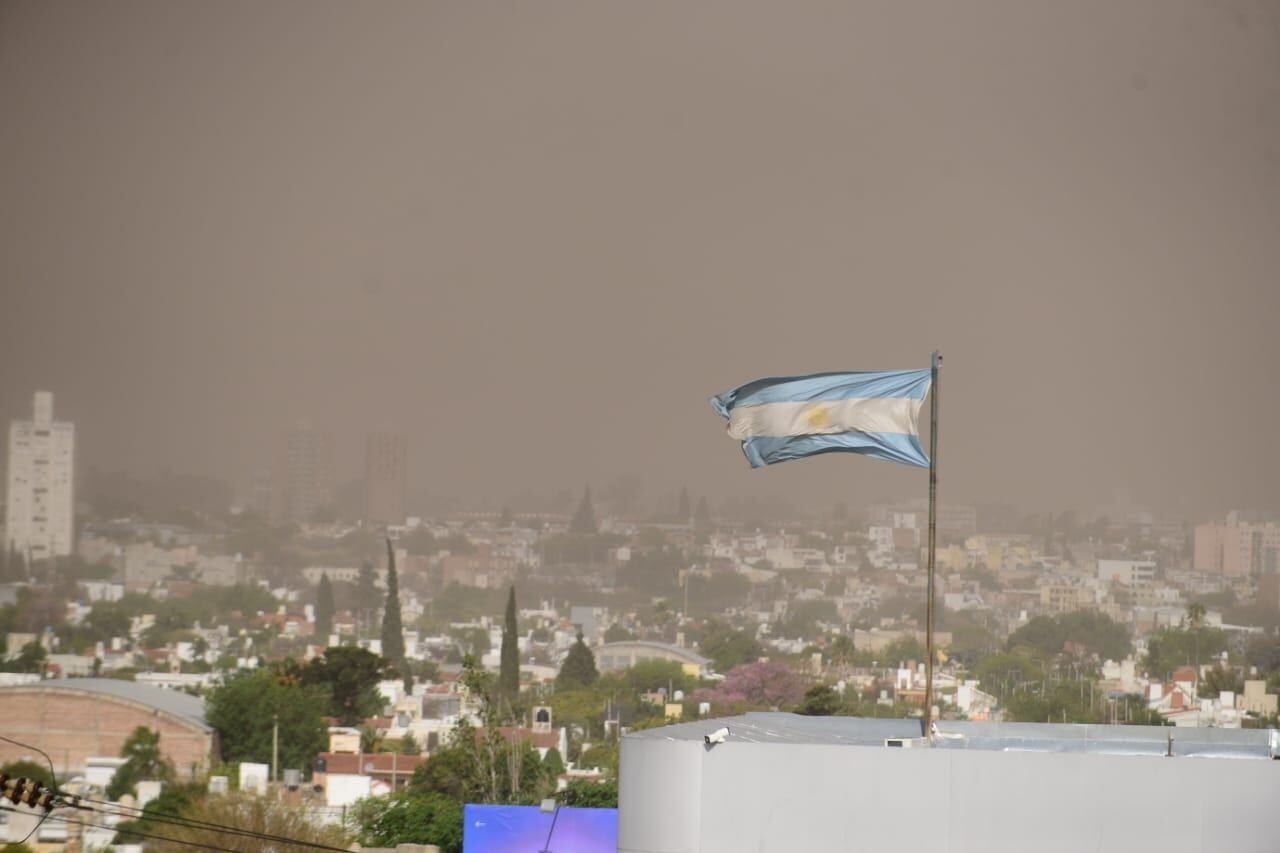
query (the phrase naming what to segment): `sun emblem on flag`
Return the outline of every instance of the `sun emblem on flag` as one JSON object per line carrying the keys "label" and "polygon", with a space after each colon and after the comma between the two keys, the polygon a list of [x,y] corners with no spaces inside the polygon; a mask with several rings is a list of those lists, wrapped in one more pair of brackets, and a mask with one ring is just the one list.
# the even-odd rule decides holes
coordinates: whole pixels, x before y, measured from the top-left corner
{"label": "sun emblem on flag", "polygon": [[831,424],[831,416],[830,407],[825,405],[815,406],[807,415],[806,418],[808,426],[815,430],[823,429]]}

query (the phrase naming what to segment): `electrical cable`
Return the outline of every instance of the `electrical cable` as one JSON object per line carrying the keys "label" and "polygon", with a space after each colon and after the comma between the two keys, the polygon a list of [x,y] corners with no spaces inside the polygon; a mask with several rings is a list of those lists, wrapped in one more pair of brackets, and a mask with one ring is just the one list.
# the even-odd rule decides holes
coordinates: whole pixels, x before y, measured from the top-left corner
{"label": "electrical cable", "polygon": [[[41,787],[46,792],[55,796],[55,807],[69,807],[92,813],[130,820],[145,820],[187,829],[231,835],[341,853],[348,853],[348,849],[288,837],[259,832],[167,813],[154,812],[148,813],[141,807],[133,807]],[[39,753],[45,757],[50,769],[50,778],[54,778],[52,763],[48,755],[37,747],[0,735],[0,739]],[[52,813],[48,806],[45,812],[23,841],[31,837]],[[84,801],[109,808],[104,809],[81,805]],[[157,840],[169,840],[180,844],[186,842],[155,836]],[[140,837],[149,837],[144,833],[124,830]],[[126,815],[125,810],[136,812],[134,816]],[[67,820],[64,816],[55,819]]]}
{"label": "electrical cable", "polygon": [[[233,848],[224,847],[187,840],[130,830],[125,830],[128,834],[148,839],[167,842],[215,851],[219,853],[244,853]],[[90,827],[111,830],[115,832],[121,831],[116,827],[111,825],[73,819],[66,816],[49,813],[44,816],[56,821]],[[6,811],[22,813],[10,807],[0,806],[0,811]]]}
{"label": "electrical cable", "polygon": [[[76,802],[61,801],[63,805],[94,813],[118,817],[127,820],[141,820],[194,830],[241,836],[261,840],[303,846],[314,849],[332,851],[336,853],[348,853],[348,849],[294,838],[255,831],[183,816],[171,813],[153,811],[148,812],[143,809],[69,794],[61,796],[73,798]],[[81,801],[109,807],[104,809],[81,805]],[[133,811],[137,814],[127,814],[124,810]]]}
{"label": "electrical cable", "polygon": [[[44,757],[49,768],[49,777],[52,784],[56,784],[56,777],[51,759],[45,752],[37,747],[17,741],[0,734],[0,740],[2,740],[26,749],[30,749],[38,753]],[[49,812],[46,812],[26,836],[17,843],[25,843],[39,828],[48,816]]]}

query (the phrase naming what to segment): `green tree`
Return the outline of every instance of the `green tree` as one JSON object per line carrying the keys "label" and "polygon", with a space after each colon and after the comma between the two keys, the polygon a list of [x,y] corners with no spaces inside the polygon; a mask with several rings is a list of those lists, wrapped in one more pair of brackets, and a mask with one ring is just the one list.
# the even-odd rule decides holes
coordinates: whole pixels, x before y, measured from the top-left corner
{"label": "green tree", "polygon": [[611,643],[634,639],[634,635],[623,627],[620,623],[614,621],[606,630],[604,637],[605,643]]}
{"label": "green tree", "polygon": [[576,641],[567,654],[556,680],[557,689],[572,689],[592,686],[599,677],[593,654],[585,642],[582,633],[578,632]]}
{"label": "green tree", "polygon": [[857,658],[857,652],[852,635],[842,634],[833,638],[827,650],[827,655],[830,662],[837,665],[853,665]]}
{"label": "green tree", "polygon": [[45,664],[46,656],[45,650],[38,641],[33,641],[24,645],[17,657],[0,662],[0,671],[7,672],[30,673],[42,673]]}
{"label": "green tree", "polygon": [[175,784],[171,782],[162,786],[160,794],[145,805],[141,815],[134,819],[117,823],[117,832],[113,845],[145,844],[146,836],[133,833],[141,833],[148,835],[165,835],[164,829],[171,824],[173,818],[191,809],[208,791],[202,784]]}
{"label": "green tree", "polygon": [[368,717],[381,713],[385,702],[376,689],[378,682],[393,675],[394,669],[388,660],[359,647],[344,646],[327,648],[322,655],[312,659],[300,672],[301,683],[305,686],[328,691],[329,697],[326,707],[329,714],[338,718],[342,725],[354,726]]}
{"label": "green tree", "polygon": [[1187,604],[1186,615],[1187,627],[1193,632],[1194,640],[1194,664],[1198,674],[1200,670],[1200,633],[1205,621],[1207,613],[1205,605],[1197,600]]}
{"label": "green tree", "polygon": [[406,692],[412,689],[412,676],[404,666],[405,660],[405,651],[401,609],[398,593],[398,581],[393,544],[388,537],[386,543],[388,565],[387,578],[387,590],[381,634],[382,654],[404,676]]}
{"label": "green tree", "polygon": [[1166,680],[1177,667],[1189,665],[1201,655],[1217,657],[1229,647],[1229,638],[1224,630],[1213,628],[1201,628],[1193,631],[1182,628],[1165,628],[1157,631],[1147,639],[1146,668],[1150,676]]}
{"label": "green tree", "polygon": [[[349,831],[342,827],[316,820],[305,803],[273,795],[259,796],[241,792],[214,796],[197,796],[180,814],[191,822],[180,826],[167,821],[161,834],[171,841],[146,840],[147,853],[187,853],[192,850],[273,851],[277,853],[306,853],[320,846],[346,850],[352,841]],[[263,844],[256,840],[243,838],[233,839],[216,827],[228,827],[293,839],[295,844]]]}
{"label": "green tree", "polygon": [[106,790],[109,799],[117,800],[126,793],[136,794],[136,786],[139,781],[146,780],[170,781],[173,775],[173,766],[164,756],[160,748],[160,733],[142,726],[137,726],[123,744],[120,755],[127,760],[115,772]]}
{"label": "green tree", "polygon": [[412,734],[407,732],[400,740],[400,753],[406,755],[420,755],[421,749],[417,741]]}
{"label": "green tree", "polygon": [[806,691],[800,705],[796,708],[796,713],[809,716],[833,716],[840,711],[842,704],[842,698],[832,685],[818,684],[810,687]]}
{"label": "green tree", "polygon": [[593,808],[618,808],[618,790],[616,781],[598,783],[587,780],[577,780],[569,783],[566,789],[556,795],[557,803],[562,806]]}
{"label": "green tree", "polygon": [[283,767],[310,768],[316,754],[325,747],[327,727],[323,717],[330,705],[329,689],[316,685],[304,685],[297,673],[269,667],[233,673],[211,691],[206,698],[206,721],[218,732],[221,756],[224,761],[269,763],[271,759],[273,720],[278,719],[280,756]]}
{"label": "green tree", "polygon": [[712,531],[712,521],[709,506],[705,497],[700,497],[696,505],[693,516],[693,530],[696,538],[701,542],[705,541]]}
{"label": "green tree", "polygon": [[354,599],[360,618],[361,623],[368,627],[372,620],[372,613],[377,606],[380,597],[376,584],[376,577],[372,562],[366,559],[362,562],[356,583]]}
{"label": "green tree", "polygon": [[520,682],[517,625],[517,611],[515,589],[513,584],[509,591],[505,614],[500,653],[500,669],[498,683],[499,697],[509,704],[515,701],[518,695]]}
{"label": "green tree", "polygon": [[735,629],[721,622],[711,622],[702,638],[700,645],[703,654],[710,658],[716,671],[724,673],[742,664],[754,662],[760,658],[761,647],[754,637],[746,631]]}
{"label": "green tree", "polygon": [[597,523],[591,499],[590,487],[586,486],[581,500],[571,520],[569,532],[576,534],[594,535],[598,530]]}
{"label": "green tree", "polygon": [[1198,691],[1201,696],[1208,698],[1213,698],[1225,691],[1230,691],[1238,694],[1243,691],[1243,679],[1234,668],[1224,667],[1220,663],[1207,670]]}
{"label": "green tree", "polygon": [[463,803],[445,794],[415,790],[411,788],[388,795],[362,799],[353,806],[347,821],[356,831],[360,845],[393,848],[401,844],[437,845],[442,853],[461,853],[463,838]]}
{"label": "green tree", "polygon": [[323,573],[318,586],[315,610],[315,634],[322,642],[327,643],[332,631],[333,620],[335,608],[332,585],[327,574]]}
{"label": "green tree", "polygon": [[543,768],[546,775],[553,781],[566,770],[564,762],[558,748],[551,747],[542,761]]}
{"label": "green tree", "polygon": [[23,778],[38,780],[42,785],[53,787],[55,780],[48,766],[31,760],[21,759],[0,766],[0,772],[12,779]]}
{"label": "green tree", "polygon": [[1037,651],[1046,657],[1054,657],[1072,649],[1077,653],[1094,653],[1105,659],[1120,660],[1132,649],[1128,629],[1101,613],[1081,610],[1055,616],[1037,616],[1011,634],[1006,647],[1011,651],[1023,647]]}

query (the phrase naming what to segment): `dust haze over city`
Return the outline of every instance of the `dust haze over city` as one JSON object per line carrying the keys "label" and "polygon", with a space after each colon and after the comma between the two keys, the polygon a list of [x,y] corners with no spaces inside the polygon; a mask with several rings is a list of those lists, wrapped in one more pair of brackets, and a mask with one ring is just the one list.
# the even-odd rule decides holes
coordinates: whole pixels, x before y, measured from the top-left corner
{"label": "dust haze over city", "polygon": [[[134,761],[100,787],[114,802],[157,780],[180,812],[211,819],[192,791],[258,789],[227,768],[268,765],[260,796],[272,798],[282,768],[302,770],[312,843],[450,845],[463,804],[506,807],[564,793],[560,805],[616,805],[630,736],[652,726],[769,711],[950,722],[1135,723],[1239,729],[1274,727],[1280,669],[1280,454],[1274,451],[1280,345],[1280,5],[1273,2],[655,3],[651,4],[0,2],[0,414],[7,433],[0,703],[111,702],[109,688],[67,696],[76,683],[177,691],[200,724],[159,733],[166,759],[141,767],[131,727],[70,748],[42,727],[0,732],[55,755],[52,783],[90,785],[101,756]],[[931,546],[926,469],[841,453],[752,468],[707,398],[764,376],[927,369],[935,349],[944,357],[937,381],[937,541]],[[509,760],[533,744],[537,770],[498,789],[445,787],[429,767],[437,754],[484,777],[458,726],[499,731]],[[270,727],[244,736],[224,731],[240,690],[316,707],[270,756]],[[444,797],[459,814],[398,835],[377,829],[382,797]],[[396,752],[411,770],[335,783],[347,754],[339,729],[363,731],[360,753]],[[624,795],[620,849],[651,850],[628,826]],[[930,448],[930,409],[920,394],[920,447]],[[2,747],[0,761],[40,758],[29,749]],[[928,602],[936,565],[937,657]]]}

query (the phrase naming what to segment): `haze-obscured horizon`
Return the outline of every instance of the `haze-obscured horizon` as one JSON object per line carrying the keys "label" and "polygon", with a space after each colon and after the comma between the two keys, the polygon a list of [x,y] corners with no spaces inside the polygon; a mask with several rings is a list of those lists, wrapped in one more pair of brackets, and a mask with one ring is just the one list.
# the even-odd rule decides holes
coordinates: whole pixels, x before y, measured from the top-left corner
{"label": "haze-obscured horizon", "polygon": [[1131,499],[1178,511],[1280,506],[1276,326],[1280,310],[1280,6],[1253,2],[828,4],[211,4],[0,3],[0,341],[0,422],[29,415],[33,390],[54,390],[58,417],[76,421],[82,464],[107,471],[195,471],[241,483],[270,464],[271,440],[299,418],[335,433],[342,477],[357,476],[365,433],[393,427],[409,435],[413,490],[474,500],[579,488],[638,472],[652,497],[687,484],[696,494],[781,496],[797,504],[923,496],[923,471],[835,455],[752,472],[705,399],[753,377],[832,370],[927,367],[931,349],[944,352],[940,465],[944,499],[1061,507]]}

